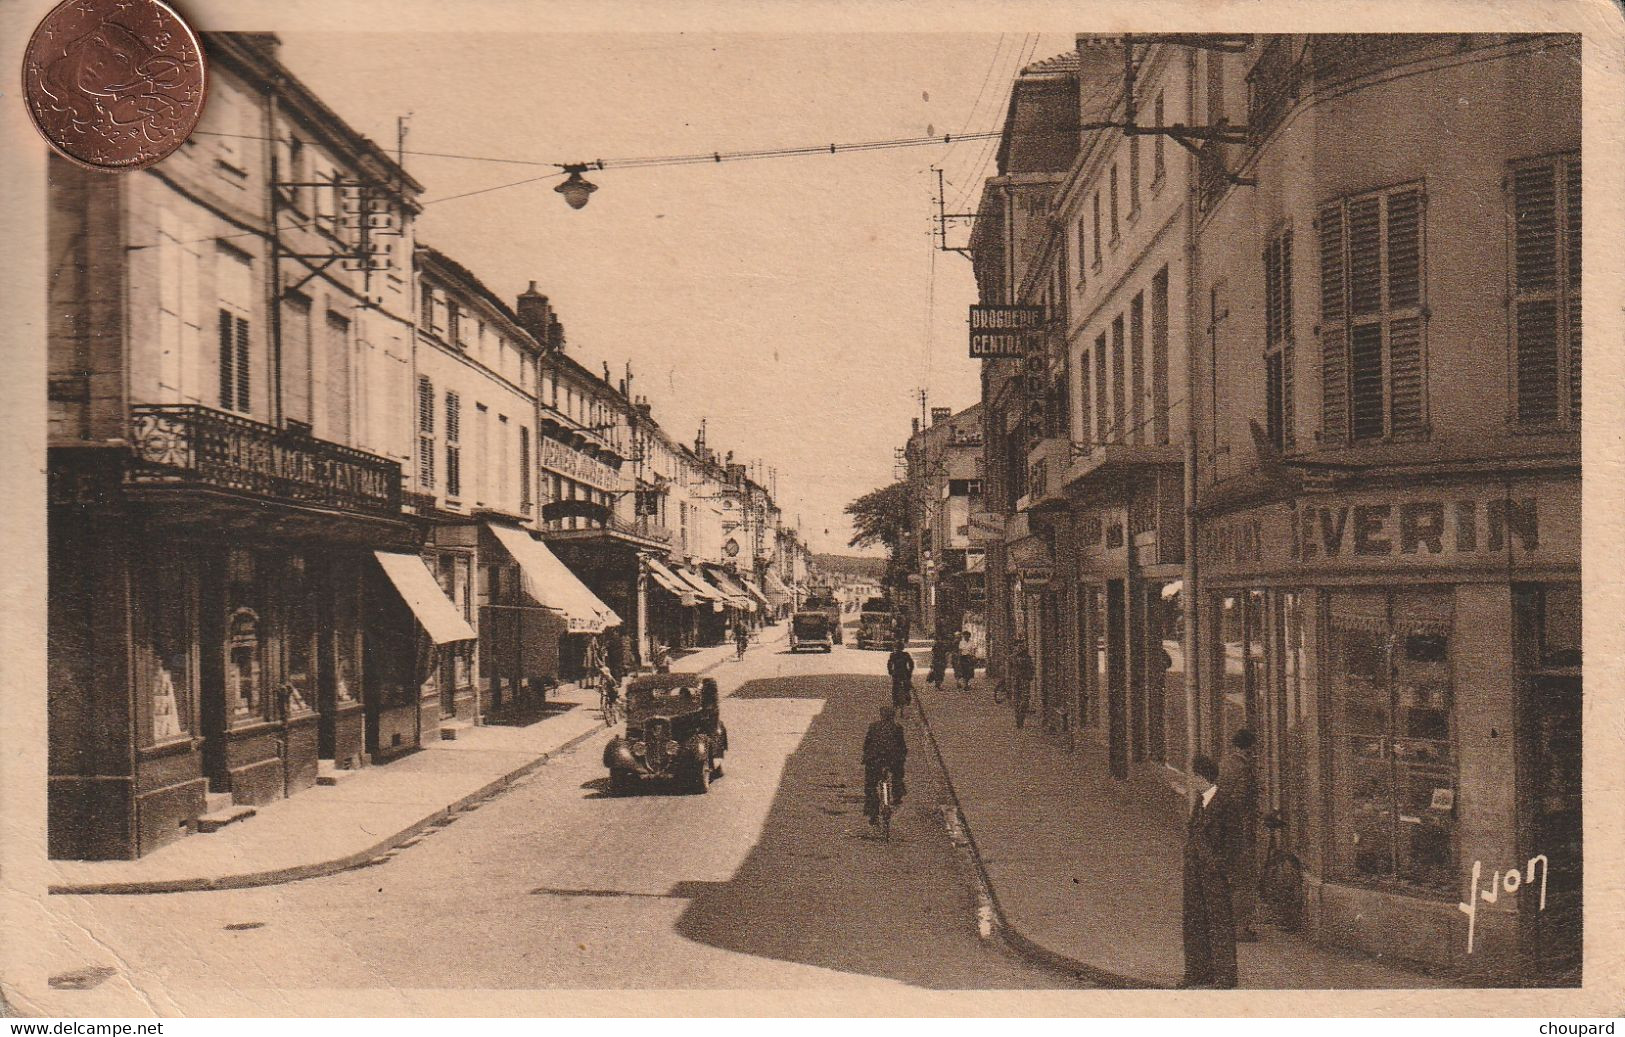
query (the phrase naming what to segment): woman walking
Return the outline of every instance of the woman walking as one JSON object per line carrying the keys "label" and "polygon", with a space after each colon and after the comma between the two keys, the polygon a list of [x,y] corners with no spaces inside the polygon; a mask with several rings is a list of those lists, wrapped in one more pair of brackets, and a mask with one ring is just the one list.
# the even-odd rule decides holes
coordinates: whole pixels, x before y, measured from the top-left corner
{"label": "woman walking", "polygon": [[975,669],[974,645],[969,631],[961,631],[958,638],[954,663],[955,676],[962,692],[969,692]]}

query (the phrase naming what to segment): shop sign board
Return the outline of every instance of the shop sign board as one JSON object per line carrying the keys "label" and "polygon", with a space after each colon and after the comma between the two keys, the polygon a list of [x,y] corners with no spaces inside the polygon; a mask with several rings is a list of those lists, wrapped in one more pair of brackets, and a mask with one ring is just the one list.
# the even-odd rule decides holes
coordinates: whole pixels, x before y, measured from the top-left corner
{"label": "shop sign board", "polygon": [[1579,557],[1578,483],[1553,482],[1453,487],[1410,487],[1360,493],[1316,494],[1291,505],[1279,504],[1204,522],[1199,532],[1199,556],[1204,567],[1215,575],[1237,572],[1277,570],[1289,566],[1302,570],[1351,568],[1391,570],[1452,565],[1474,568],[1507,564],[1576,565]]}
{"label": "shop sign board", "polygon": [[543,468],[557,472],[601,490],[613,490],[619,487],[620,476],[613,468],[551,438],[544,436],[538,438],[540,464]]}
{"label": "shop sign board", "polygon": [[969,514],[968,529],[968,540],[972,543],[983,543],[1003,541],[1005,533],[1003,516],[988,512],[973,512]]}
{"label": "shop sign board", "polygon": [[969,355],[973,359],[1020,358],[1031,352],[1031,343],[1042,322],[1044,308],[1037,306],[973,305],[969,309],[970,347]]}

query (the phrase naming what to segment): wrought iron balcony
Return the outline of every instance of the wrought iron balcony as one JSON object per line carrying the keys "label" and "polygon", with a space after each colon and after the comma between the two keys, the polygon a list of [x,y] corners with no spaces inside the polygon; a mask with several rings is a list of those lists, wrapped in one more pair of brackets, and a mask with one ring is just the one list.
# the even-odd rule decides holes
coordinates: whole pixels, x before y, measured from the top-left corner
{"label": "wrought iron balcony", "polygon": [[295,505],[331,509],[382,517],[398,517],[401,509],[401,471],[398,463],[378,456],[210,408],[193,405],[143,405],[131,407],[131,444],[135,455],[128,478],[134,485],[217,489]]}

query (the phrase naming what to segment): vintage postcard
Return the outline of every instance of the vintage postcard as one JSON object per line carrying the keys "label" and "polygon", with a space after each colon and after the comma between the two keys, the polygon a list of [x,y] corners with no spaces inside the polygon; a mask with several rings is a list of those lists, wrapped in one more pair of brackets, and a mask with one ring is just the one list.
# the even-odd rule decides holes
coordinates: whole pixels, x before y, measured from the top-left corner
{"label": "vintage postcard", "polygon": [[1619,594],[1607,559],[1619,548],[1621,14],[1609,4],[1373,5],[1356,14],[1305,5],[783,5],[18,0],[4,8],[6,200],[5,577],[2,1010],[18,1016],[813,1015],[1554,1015],[1617,1014],[1620,1004]]}

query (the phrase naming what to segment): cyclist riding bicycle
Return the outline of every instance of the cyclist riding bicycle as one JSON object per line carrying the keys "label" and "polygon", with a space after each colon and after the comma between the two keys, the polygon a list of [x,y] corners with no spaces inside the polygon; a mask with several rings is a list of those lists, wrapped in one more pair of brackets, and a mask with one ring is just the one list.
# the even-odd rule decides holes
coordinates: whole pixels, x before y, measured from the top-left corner
{"label": "cyclist riding bicycle", "polygon": [[915,665],[912,656],[906,651],[903,643],[899,642],[887,661],[887,670],[892,680],[892,703],[895,708],[901,709],[910,703],[912,691],[911,684]]}
{"label": "cyclist riding bicycle", "polygon": [[736,647],[736,658],[740,660],[744,658],[749,641],[749,631],[744,622],[736,622],[733,633]]}
{"label": "cyclist riding bicycle", "polygon": [[865,813],[872,825],[879,824],[879,806],[877,788],[883,774],[889,770],[892,778],[892,801],[900,804],[904,794],[904,774],[907,752],[907,746],[902,727],[895,721],[895,710],[889,706],[881,708],[879,718],[867,728],[861,759],[864,767]]}

